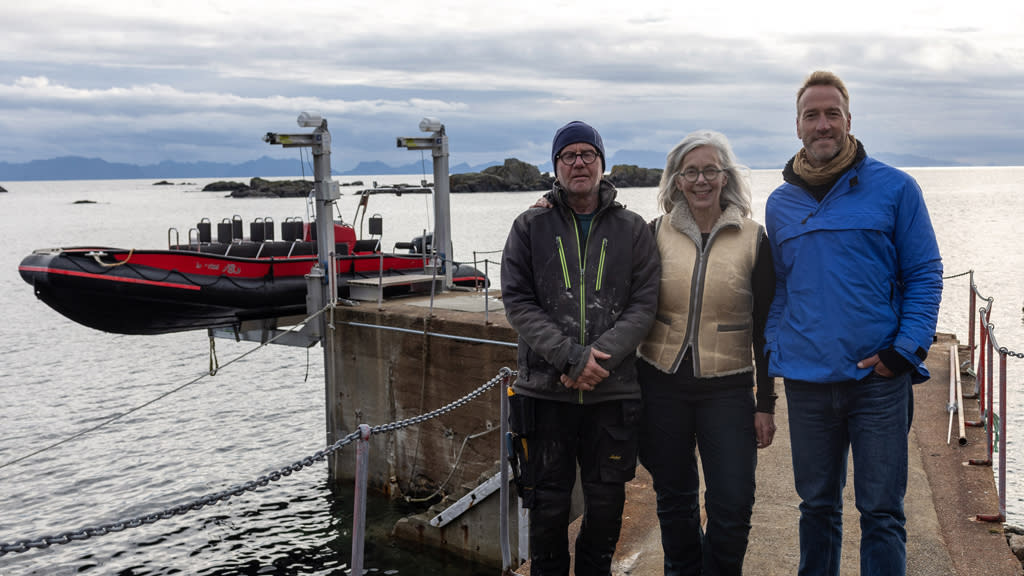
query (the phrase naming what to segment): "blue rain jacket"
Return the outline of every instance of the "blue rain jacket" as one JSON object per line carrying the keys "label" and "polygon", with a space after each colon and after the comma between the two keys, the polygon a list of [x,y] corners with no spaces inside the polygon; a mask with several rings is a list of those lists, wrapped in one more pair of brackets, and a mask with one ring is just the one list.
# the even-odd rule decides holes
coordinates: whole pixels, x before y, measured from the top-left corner
{"label": "blue rain jacket", "polygon": [[856,381],[868,375],[873,368],[857,368],[857,362],[891,347],[917,367],[911,378],[917,383],[930,377],[923,363],[933,339],[942,291],[942,265],[937,242],[920,187],[910,175],[866,156],[841,177],[820,203],[806,190],[787,182],[771,193],[766,206],[766,228],[770,238],[777,279],[776,295],[767,319],[765,351],[770,353],[769,375],[813,382]]}

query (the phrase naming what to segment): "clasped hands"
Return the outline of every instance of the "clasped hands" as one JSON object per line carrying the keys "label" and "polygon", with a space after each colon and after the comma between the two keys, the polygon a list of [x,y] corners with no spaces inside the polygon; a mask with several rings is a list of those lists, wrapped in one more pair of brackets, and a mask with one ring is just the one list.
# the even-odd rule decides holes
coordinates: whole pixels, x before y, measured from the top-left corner
{"label": "clasped hands", "polygon": [[574,380],[567,375],[563,374],[560,379],[564,386],[571,389],[578,389],[582,391],[591,391],[605,378],[609,376],[609,371],[603,368],[597,361],[610,359],[611,355],[592,347],[586,364],[580,376]]}

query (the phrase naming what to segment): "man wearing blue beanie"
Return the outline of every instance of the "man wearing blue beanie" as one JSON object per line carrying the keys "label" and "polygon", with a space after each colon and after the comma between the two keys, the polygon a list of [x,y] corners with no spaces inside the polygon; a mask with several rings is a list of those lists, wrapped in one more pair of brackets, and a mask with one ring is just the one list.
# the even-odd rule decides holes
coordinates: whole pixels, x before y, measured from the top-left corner
{"label": "man wearing blue beanie", "polygon": [[604,180],[605,154],[603,142],[596,128],[575,120],[558,129],[552,142],[552,160],[557,178],[546,196],[552,207],[534,207],[515,218],[504,249],[501,274],[503,302],[508,320],[518,334],[518,375],[509,399],[509,422],[519,473],[515,479],[524,506],[530,510],[530,571],[533,576],[569,575],[568,529],[572,495],[578,463],[584,501],[584,518],[575,545],[575,575],[610,576],[612,558],[620,532],[626,482],[634,477],[639,442],[640,390],[634,365],[635,351],[654,321],[660,280],[660,260],[651,231],[642,218],[616,202],[616,188]]}
{"label": "man wearing blue beanie", "polygon": [[560,128],[555,135],[552,146],[552,166],[557,170],[557,162],[559,154],[568,144],[579,143],[586,143],[591,145],[598,153],[602,161],[601,168],[601,174],[605,171],[604,161],[605,153],[602,139],[596,129],[581,121],[573,121]]}

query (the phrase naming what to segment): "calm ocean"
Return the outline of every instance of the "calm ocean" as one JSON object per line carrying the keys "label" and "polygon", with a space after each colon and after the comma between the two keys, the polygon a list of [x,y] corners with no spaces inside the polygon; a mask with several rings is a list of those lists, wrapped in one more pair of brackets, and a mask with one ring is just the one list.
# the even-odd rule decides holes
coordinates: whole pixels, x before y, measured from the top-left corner
{"label": "calm ocean", "polygon": [[[150,180],[31,182],[3,182],[9,193],[0,193],[0,225],[8,236],[7,248],[0,249],[0,488],[0,544],[143,516],[236,486],[300,460],[325,447],[322,353],[317,349],[268,346],[105,427],[14,464],[9,463],[167,394],[207,373],[210,341],[203,332],[155,336],[118,336],[88,329],[67,320],[36,299],[17,273],[18,262],[36,248],[81,245],[160,249],[168,244],[168,228],[176,228],[183,240],[201,218],[267,218],[308,217],[302,199],[234,199],[200,191],[210,178],[157,186]],[[188,514],[80,542],[0,557],[0,574],[344,574],[350,558],[351,491],[329,489],[324,464],[315,464],[276,483]],[[1024,168],[908,168],[922,185],[939,239],[947,278],[938,329],[967,341],[969,280],[957,274],[973,269],[980,293],[995,298],[992,318],[1000,346],[1024,352],[1024,253],[1019,248],[1020,217],[1024,212]],[[488,258],[491,278],[497,282],[499,254],[512,219],[540,195],[534,192],[452,195],[454,259],[464,261]],[[392,523],[410,510],[396,503],[373,499],[365,567],[382,574],[466,576],[493,570],[411,554],[388,539]],[[1024,433],[1024,359],[1009,358],[1008,522],[1024,525],[1024,456],[1018,436]],[[368,213],[383,215],[385,247],[432,229],[430,195],[377,195],[370,198]],[[778,170],[752,170],[755,220],[763,221],[765,199],[781,178]],[[649,219],[657,215],[654,188],[621,189],[620,201]],[[255,345],[218,339],[215,348],[221,365],[253,349]],[[353,187],[342,187],[340,217],[351,222],[357,205]],[[420,175],[360,177],[367,184],[419,183]]]}

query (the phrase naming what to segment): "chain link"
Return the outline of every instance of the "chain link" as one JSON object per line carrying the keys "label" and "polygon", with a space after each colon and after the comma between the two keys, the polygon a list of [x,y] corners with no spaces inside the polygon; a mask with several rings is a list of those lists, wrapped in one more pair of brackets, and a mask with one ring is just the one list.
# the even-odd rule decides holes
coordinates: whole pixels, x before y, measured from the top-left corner
{"label": "chain link", "polygon": [[953,279],[964,276],[970,275],[973,271],[974,270],[968,270],[968,271],[957,274],[941,277],[945,280],[946,279]]}
{"label": "chain link", "polygon": [[[325,449],[285,467],[240,485],[219,492],[204,496],[190,502],[149,514],[118,522],[110,523],[28,540],[21,540],[10,543],[0,543],[0,558],[9,553],[23,552],[33,549],[43,549],[54,545],[65,544],[149,524],[210,506],[275,482],[326,458],[346,445],[358,440],[360,436],[358,429],[344,437]],[[430,420],[465,405],[502,381],[517,373],[504,366],[496,376],[465,396],[431,412],[396,422],[372,427],[371,434],[394,431]]]}
{"label": "chain link", "polygon": [[1008,349],[1004,347],[999,348],[999,353],[1005,355],[1024,359],[1024,353],[1016,352]]}

